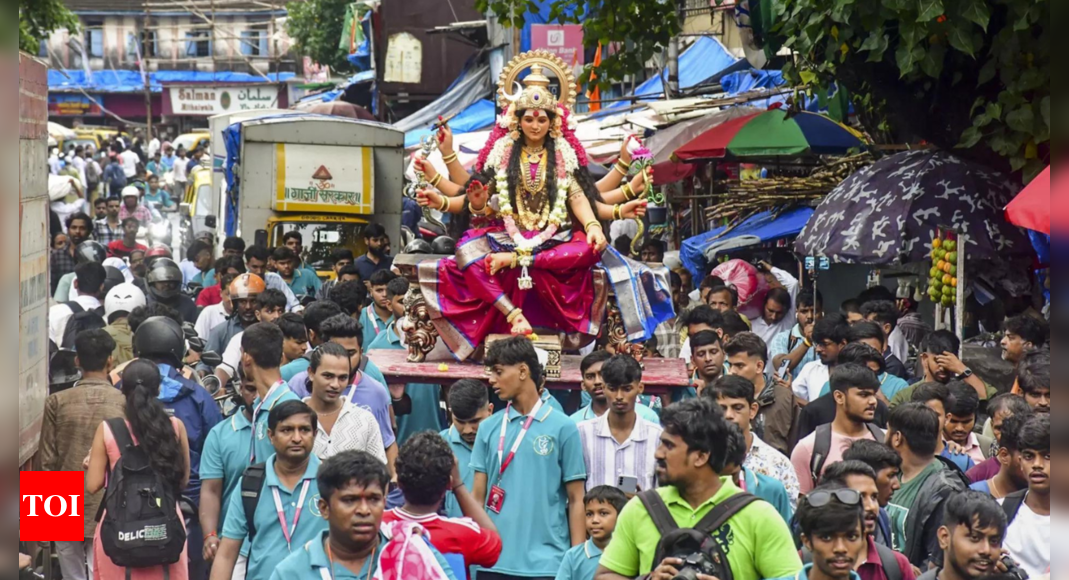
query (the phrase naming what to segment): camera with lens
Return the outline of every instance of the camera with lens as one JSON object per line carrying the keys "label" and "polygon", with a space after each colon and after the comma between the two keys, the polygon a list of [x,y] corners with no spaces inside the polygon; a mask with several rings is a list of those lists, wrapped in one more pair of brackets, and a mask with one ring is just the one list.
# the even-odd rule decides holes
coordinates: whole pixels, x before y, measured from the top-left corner
{"label": "camera with lens", "polygon": [[1029,580],[1029,575],[1007,554],[1002,557],[1000,561],[1006,568],[1006,575],[1010,576],[1018,580]]}
{"label": "camera with lens", "polygon": [[696,580],[699,574],[714,576],[717,574],[719,569],[711,558],[704,553],[698,552],[682,558],[683,563],[679,568],[679,572],[672,580]]}
{"label": "camera with lens", "polygon": [[663,536],[659,546],[658,553],[663,555],[663,559],[672,558],[683,561],[676,568],[678,572],[672,580],[697,580],[698,574],[729,580],[733,577],[725,559],[715,539],[694,529],[678,529]]}

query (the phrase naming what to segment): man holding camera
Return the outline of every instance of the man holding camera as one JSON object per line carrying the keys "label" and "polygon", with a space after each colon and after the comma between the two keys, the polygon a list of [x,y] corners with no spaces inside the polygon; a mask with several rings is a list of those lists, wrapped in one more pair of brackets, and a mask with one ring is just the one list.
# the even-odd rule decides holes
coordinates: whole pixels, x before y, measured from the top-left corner
{"label": "man holding camera", "polygon": [[649,575],[650,580],[672,580],[682,573],[698,580],[709,580],[728,576],[716,561],[726,561],[734,580],[757,580],[792,576],[803,568],[787,525],[772,506],[745,494],[729,478],[721,477],[729,452],[727,443],[730,427],[718,405],[712,400],[700,398],[681,402],[666,408],[662,415],[663,434],[656,455],[658,481],[664,487],[641,495],[629,503],[620,514],[613,539],[601,558],[595,580],[624,580]]}

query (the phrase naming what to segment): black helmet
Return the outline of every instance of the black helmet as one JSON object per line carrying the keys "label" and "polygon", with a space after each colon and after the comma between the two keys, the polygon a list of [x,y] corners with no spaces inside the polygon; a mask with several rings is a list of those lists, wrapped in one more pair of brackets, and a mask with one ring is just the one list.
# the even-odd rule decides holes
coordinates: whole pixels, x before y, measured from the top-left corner
{"label": "black helmet", "polygon": [[455,240],[447,236],[441,236],[433,240],[431,244],[432,253],[438,255],[454,255],[456,251],[456,244]]}
{"label": "black helmet", "polygon": [[74,255],[76,265],[88,263],[103,263],[107,256],[107,250],[101,243],[94,241],[86,241],[76,246]]}
{"label": "black helmet", "polygon": [[105,266],[106,276],[105,282],[103,286],[103,294],[106,295],[115,287],[126,282],[124,274],[117,268],[110,266]]}
{"label": "black helmet", "polygon": [[134,355],[140,358],[158,358],[165,359],[175,366],[180,365],[185,358],[186,344],[182,327],[172,319],[160,316],[148,318],[139,326],[133,337],[132,344]]}
{"label": "black helmet", "polygon": [[[183,281],[183,275],[181,269],[173,260],[165,258],[160,258],[153,262],[148,271],[146,276],[146,280],[150,293],[156,298],[162,300],[170,300],[179,294],[181,285]],[[172,290],[160,290],[155,287],[155,283],[170,282],[176,283],[176,287]]]}
{"label": "black helmet", "polygon": [[429,254],[433,253],[431,245],[425,240],[420,238],[412,241],[405,247],[403,253],[408,254]]}

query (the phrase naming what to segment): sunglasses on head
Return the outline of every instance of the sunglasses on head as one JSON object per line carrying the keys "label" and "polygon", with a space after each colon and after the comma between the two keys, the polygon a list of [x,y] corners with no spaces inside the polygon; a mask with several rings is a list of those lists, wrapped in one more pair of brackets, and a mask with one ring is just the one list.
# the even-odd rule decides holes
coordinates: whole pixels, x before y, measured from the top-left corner
{"label": "sunglasses on head", "polygon": [[824,507],[830,504],[833,498],[837,499],[839,503],[846,505],[860,505],[861,501],[861,497],[860,493],[852,489],[839,489],[832,491],[814,491],[807,495],[806,499],[809,505],[816,508]]}

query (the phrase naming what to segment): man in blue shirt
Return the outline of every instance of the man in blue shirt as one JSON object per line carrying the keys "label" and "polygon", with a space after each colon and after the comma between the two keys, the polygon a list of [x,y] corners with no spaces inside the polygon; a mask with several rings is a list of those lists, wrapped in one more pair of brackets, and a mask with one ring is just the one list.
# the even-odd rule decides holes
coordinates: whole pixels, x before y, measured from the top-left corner
{"label": "man in blue shirt", "polygon": [[268,580],[281,561],[328,528],[320,512],[320,499],[316,477],[321,462],[311,453],[318,425],[314,411],[301,401],[287,401],[272,409],[268,416],[269,435],[275,453],[266,460],[264,481],[251,522],[247,520],[242,492],[231,494],[221,541],[210,580],[230,580],[243,542],[249,543],[247,580]]}
{"label": "man in blue shirt", "polygon": [[[392,473],[399,445],[393,427],[393,413],[391,395],[385,386],[385,380],[376,366],[368,359],[362,371],[361,366],[366,359],[363,357],[361,331],[355,320],[343,314],[339,314],[321,323],[319,336],[329,342],[335,343],[345,348],[350,357],[350,363],[354,371],[352,386],[342,394],[353,403],[372,414],[375,418],[378,424],[388,460],[388,464]],[[295,376],[289,383],[290,391],[301,397],[310,396],[308,373],[304,371]]]}
{"label": "man in blue shirt", "polygon": [[[301,546],[295,546],[291,554],[275,568],[270,580],[370,580],[374,577],[381,554],[386,544],[391,538],[389,530],[383,529],[382,522],[390,476],[384,465],[365,452],[348,451],[332,457],[323,464],[317,479],[319,492],[318,510],[329,527]],[[446,578],[456,580],[450,566],[436,549],[428,543],[427,547]]]}
{"label": "man in blue shirt", "polygon": [[391,269],[393,258],[388,255],[389,240],[384,227],[375,223],[370,223],[364,230],[365,242],[368,250],[366,255],[358,257],[354,263],[360,275],[360,279],[366,282],[378,271]]}
{"label": "man in blue shirt", "polygon": [[300,400],[281,379],[279,369],[282,353],[284,339],[281,331],[276,325],[268,323],[258,323],[248,328],[241,338],[242,356],[242,366],[246,377],[256,385],[257,396],[253,404],[253,412],[251,420],[253,427],[252,438],[250,446],[250,464],[262,463],[275,452],[272,442],[269,437],[268,415],[273,408],[287,401]]}
{"label": "man in blue shirt", "polygon": [[313,297],[317,294],[320,283],[316,275],[298,267],[300,260],[296,254],[288,247],[282,246],[275,249],[272,255],[278,273],[287,284],[293,293],[298,296],[309,296]]}
{"label": "man in blue shirt", "polygon": [[860,580],[860,576],[854,571],[856,563],[866,555],[867,542],[864,530],[864,516],[860,494],[842,484],[825,484],[815,489],[807,496],[801,499],[796,520],[801,530],[801,539],[804,549],[811,554],[813,563],[808,565],[793,578],[775,580]]}
{"label": "man in blue shirt", "polygon": [[479,580],[506,580],[520,578],[554,578],[566,551],[586,541],[584,500],[586,472],[578,429],[574,421],[544,403],[538,391],[544,372],[532,343],[525,337],[512,337],[494,343],[488,350],[485,360],[492,389],[509,405],[481,424],[472,455],[471,466],[475,473],[473,495],[486,506],[501,534],[504,547],[499,563],[491,571],[479,571]]}
{"label": "man in blue shirt", "polygon": [[[479,426],[493,414],[494,406],[489,400],[489,389],[483,382],[472,379],[464,379],[453,384],[449,389],[448,403],[452,419],[452,426],[440,434],[450,446],[456,459],[463,483],[469,489],[473,489],[474,473],[470,465],[473,446],[476,440]],[[446,496],[444,507],[447,517],[456,518],[463,517],[463,513],[455,497],[450,491]]]}
{"label": "man in blue shirt", "polygon": [[252,418],[253,406],[257,393],[255,385],[251,380],[242,379],[241,390],[235,394],[234,401],[239,407],[232,416],[215,426],[208,435],[201,458],[201,468],[200,473],[202,481],[201,499],[199,516],[205,539],[204,546],[204,560],[210,562],[215,558],[219,545],[219,531],[226,515],[227,502],[249,462],[249,442],[252,436]]}
{"label": "man in blue shirt", "polygon": [[[396,313],[391,307],[392,301],[389,286],[393,283],[396,290],[404,288],[400,293],[393,293],[394,297],[399,296],[403,298],[408,289],[408,282],[387,270],[375,272],[368,283],[371,303],[360,310],[359,323],[363,329],[365,345],[370,345],[397,320],[404,316],[403,307],[400,307],[400,313]],[[402,281],[395,283],[396,278]]]}

